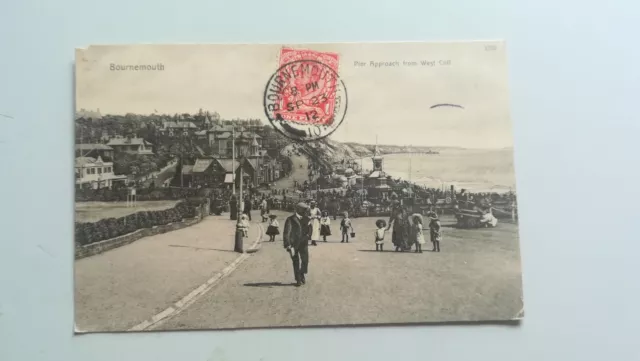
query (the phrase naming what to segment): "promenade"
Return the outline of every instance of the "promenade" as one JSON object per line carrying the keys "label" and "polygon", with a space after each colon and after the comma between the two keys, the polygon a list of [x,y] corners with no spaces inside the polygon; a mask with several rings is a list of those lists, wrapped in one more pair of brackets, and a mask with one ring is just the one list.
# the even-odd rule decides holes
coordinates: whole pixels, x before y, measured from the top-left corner
{"label": "promenade", "polygon": [[[233,252],[235,228],[235,221],[229,220],[229,213],[222,216],[208,216],[198,224],[179,230],[140,239],[128,245],[111,250],[104,253],[75,261],[75,320],[77,329],[81,331],[120,331],[128,329],[152,317],[178,301],[236,260],[241,255]],[[261,227],[257,224],[253,224],[244,243],[245,251],[259,238]]]}
{"label": "promenade", "polygon": [[[316,247],[310,247],[310,267],[306,286],[294,287],[290,258],[282,246],[281,236],[273,243],[262,241],[257,252],[245,256],[245,260],[182,309],[166,313],[161,321],[142,329],[173,329],[254,327],[406,322],[484,320],[512,318],[519,316],[522,308],[517,225],[505,223],[494,229],[461,230],[451,227],[454,219],[443,218],[444,238],[440,253],[429,252],[430,244],[425,245],[423,254],[394,252],[388,233],[384,252],[376,252],[372,237],[375,218],[353,219],[356,236],[350,243],[341,243],[338,228],[339,221],[332,221],[333,236]],[[233,252],[234,223],[226,213],[222,216],[208,216],[199,224],[180,230],[141,239],[131,244],[101,254],[76,261],[76,321],[79,331],[127,330],[163,312],[226,268],[242,255]],[[266,225],[253,222],[245,246],[245,251],[254,243]],[[287,213],[276,211],[282,227]]]}

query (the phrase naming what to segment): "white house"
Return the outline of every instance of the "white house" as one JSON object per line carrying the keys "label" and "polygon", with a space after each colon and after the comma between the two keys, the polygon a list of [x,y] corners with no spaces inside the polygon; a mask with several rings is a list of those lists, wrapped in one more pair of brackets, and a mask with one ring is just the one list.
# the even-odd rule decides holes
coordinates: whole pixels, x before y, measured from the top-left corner
{"label": "white house", "polygon": [[113,171],[113,162],[104,162],[100,156],[96,158],[86,157],[79,157],[75,159],[76,188],[90,188],[94,189],[105,188],[111,188],[115,182],[123,182],[127,179],[127,175],[115,175]]}

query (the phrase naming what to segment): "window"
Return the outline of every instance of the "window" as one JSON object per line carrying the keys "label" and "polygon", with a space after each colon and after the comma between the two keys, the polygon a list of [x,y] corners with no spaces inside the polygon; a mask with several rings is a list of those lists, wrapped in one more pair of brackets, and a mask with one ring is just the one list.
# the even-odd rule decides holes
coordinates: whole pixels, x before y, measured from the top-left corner
{"label": "window", "polygon": [[103,171],[102,167],[98,167],[100,168],[97,168],[97,172],[98,174],[102,174],[102,169]]}
{"label": "window", "polygon": [[95,174],[95,168],[91,168],[90,171],[91,169],[91,174]]}
{"label": "window", "polygon": [[87,175],[90,174],[90,170],[92,169],[88,168],[87,167],[86,172]]}
{"label": "window", "polygon": [[225,140],[220,140],[218,150],[219,154],[225,154],[227,150],[227,141]]}

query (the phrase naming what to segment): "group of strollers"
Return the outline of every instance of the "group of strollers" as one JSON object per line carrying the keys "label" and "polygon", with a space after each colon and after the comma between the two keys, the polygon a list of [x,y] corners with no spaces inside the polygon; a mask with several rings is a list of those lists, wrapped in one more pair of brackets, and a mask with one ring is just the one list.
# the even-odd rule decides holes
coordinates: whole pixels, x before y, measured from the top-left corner
{"label": "group of strollers", "polygon": [[[375,223],[374,241],[377,251],[383,251],[386,235],[391,229],[391,239],[397,253],[411,250],[415,244],[415,253],[423,253],[422,247],[426,242],[423,216],[417,213],[409,216],[404,208],[398,207],[393,210],[388,224],[384,219],[377,219]],[[331,220],[328,212],[319,210],[315,201],[311,201],[306,215],[310,218],[310,244],[316,246],[320,240],[327,242],[327,237],[332,235],[331,228]],[[429,222],[428,227],[430,240],[433,245],[432,251],[440,253],[440,243],[442,239],[442,228],[437,214],[430,211],[427,215]],[[280,234],[279,224],[276,215],[261,211],[263,223],[269,221],[266,233],[269,237],[269,242],[275,242],[275,237]],[[355,237],[355,230],[347,212],[343,212],[340,223],[341,243],[349,243],[349,239]]]}

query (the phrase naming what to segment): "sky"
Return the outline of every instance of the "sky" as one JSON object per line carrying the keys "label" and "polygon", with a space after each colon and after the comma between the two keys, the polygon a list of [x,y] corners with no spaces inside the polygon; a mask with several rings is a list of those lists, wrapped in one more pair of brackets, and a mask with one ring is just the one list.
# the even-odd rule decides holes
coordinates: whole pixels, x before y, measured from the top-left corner
{"label": "sky", "polygon": [[[451,146],[469,148],[501,148],[513,146],[508,94],[506,53],[503,42],[444,42],[440,43],[351,43],[329,44],[243,44],[94,46],[76,50],[76,109],[99,110],[103,114],[196,113],[200,108],[218,112],[223,119],[244,118],[259,118],[268,123],[263,108],[264,88],[278,66],[280,49],[284,46],[337,53],[339,57],[339,75],[346,86],[348,107],[343,124],[330,136],[333,140],[372,144],[376,142],[383,144],[427,146]],[[164,70],[148,71],[112,70],[112,65],[144,65],[162,64]],[[397,62],[395,66],[372,67],[371,62]],[[458,105],[462,107],[430,107],[443,103]],[[417,65],[403,65],[415,61]]]}

